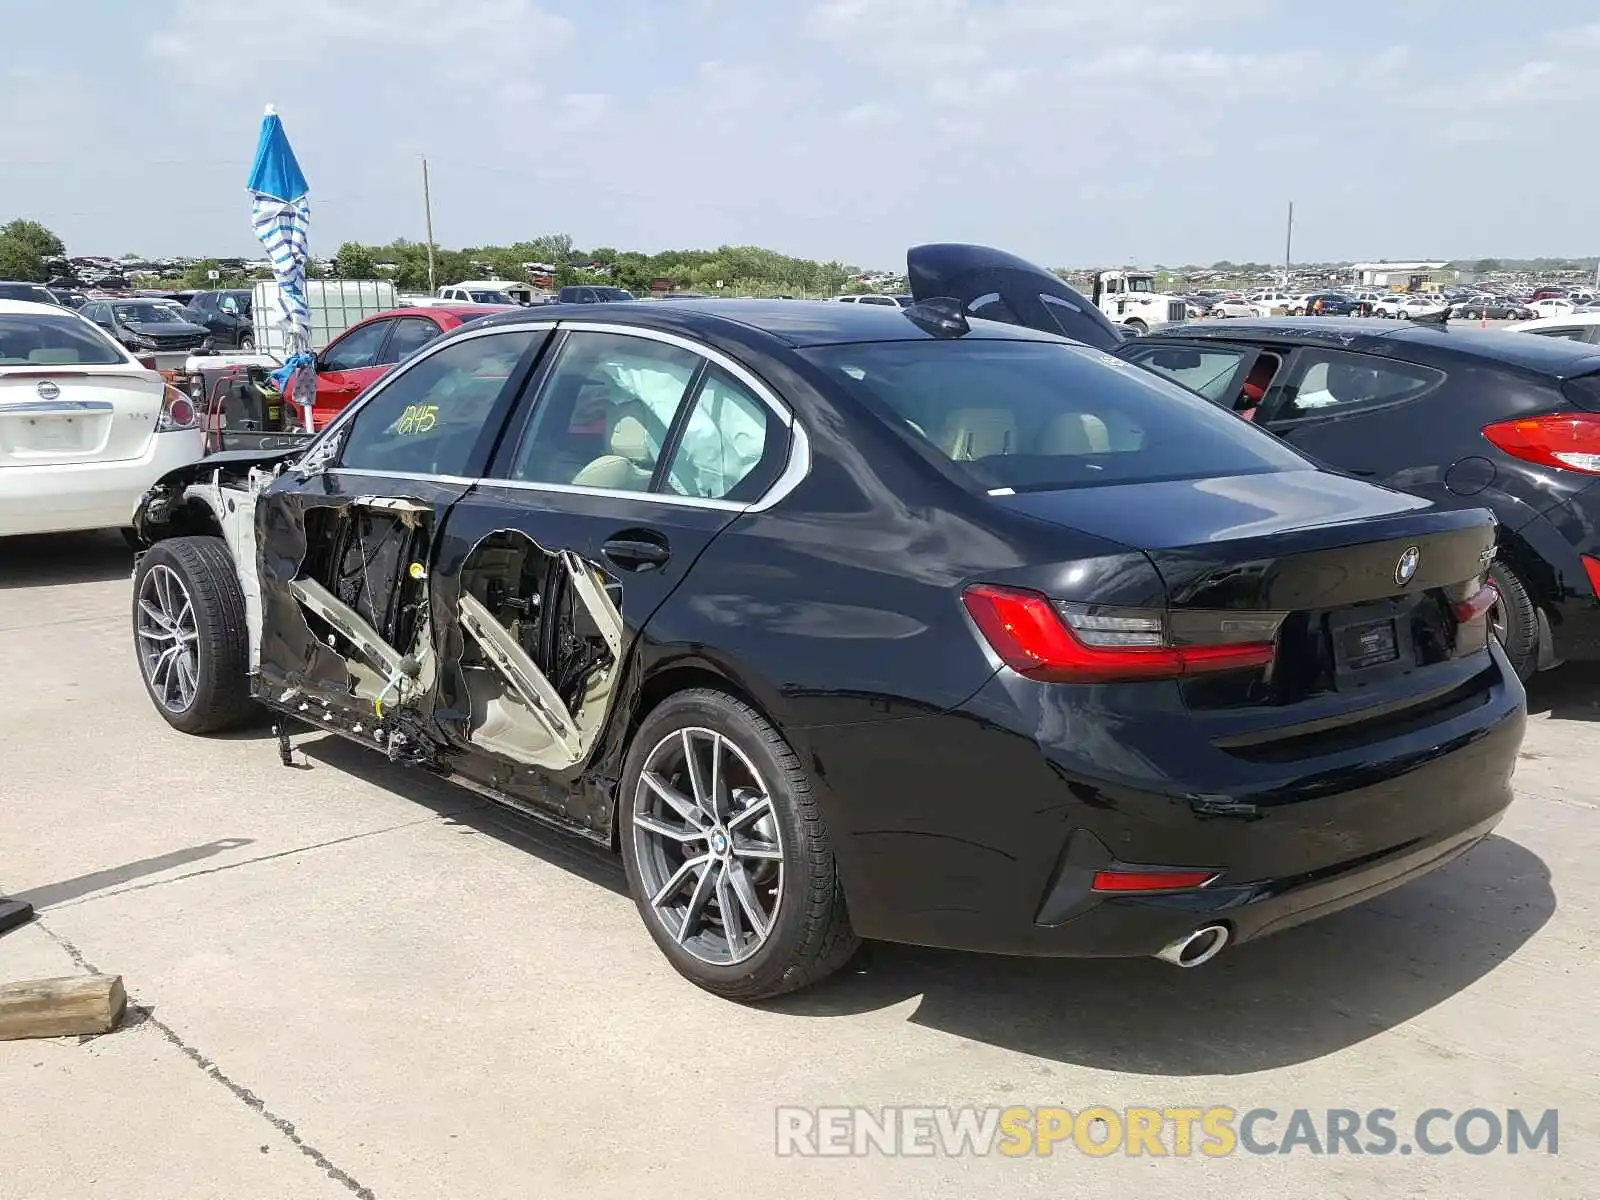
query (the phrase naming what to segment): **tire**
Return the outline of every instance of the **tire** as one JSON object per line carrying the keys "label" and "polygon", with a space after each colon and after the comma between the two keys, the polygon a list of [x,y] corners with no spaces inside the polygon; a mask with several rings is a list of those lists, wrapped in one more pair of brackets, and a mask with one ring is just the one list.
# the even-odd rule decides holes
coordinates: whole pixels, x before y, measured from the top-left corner
{"label": "tire", "polygon": [[1525,584],[1505,563],[1497,561],[1488,571],[1488,579],[1500,593],[1501,600],[1489,613],[1490,623],[1518,677],[1525,681],[1534,673],[1537,664],[1539,633],[1537,609]]}
{"label": "tire", "polygon": [[255,343],[253,337],[249,335],[245,335],[239,340],[238,347],[239,352],[244,353],[253,353],[255,349]]}
{"label": "tire", "polygon": [[153,704],[172,727],[189,734],[214,733],[247,724],[256,714],[248,683],[248,636],[244,601],[227,546],[216,537],[182,537],[159,542],[139,560],[135,570],[131,616],[137,665]]}
{"label": "tire", "polygon": [[1405,310],[1398,310],[1397,317],[1399,320],[1406,321],[1410,320],[1409,313]]}
{"label": "tire", "polygon": [[1134,318],[1126,321],[1125,325],[1130,329],[1138,336],[1143,336],[1148,333],[1148,325],[1140,319]]}
{"label": "tire", "polygon": [[[805,769],[778,730],[750,705],[714,689],[694,689],[674,694],[651,712],[638,730],[626,755],[618,803],[618,830],[629,886],[647,930],[676,970],[695,985],[731,1001],[757,1001],[808,986],[839,970],[860,944],[850,925],[828,834]],[[717,772],[728,792],[721,817],[710,816],[691,799],[695,790],[682,761],[684,745],[692,745],[704,780],[708,780],[710,748],[717,746],[723,758]],[[751,941],[757,928],[739,897],[734,871],[741,873],[768,926],[765,936]],[[681,886],[667,900],[683,900],[682,910],[652,900],[680,876]],[[667,782],[676,801],[668,801],[643,779],[648,765],[652,779]],[[723,916],[722,901],[728,900],[740,933],[738,949]],[[768,857],[742,858],[739,843]],[[693,859],[710,859],[709,867],[695,874]],[[757,821],[741,820],[740,813],[767,813]]]}

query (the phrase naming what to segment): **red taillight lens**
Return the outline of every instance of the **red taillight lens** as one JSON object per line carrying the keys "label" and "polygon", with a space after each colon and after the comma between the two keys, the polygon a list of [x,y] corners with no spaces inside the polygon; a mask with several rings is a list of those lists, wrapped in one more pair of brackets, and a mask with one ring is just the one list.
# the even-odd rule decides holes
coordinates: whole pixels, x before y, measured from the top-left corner
{"label": "red taillight lens", "polygon": [[1584,568],[1596,597],[1600,599],[1600,560],[1587,556],[1581,556]]}
{"label": "red taillight lens", "polygon": [[1093,878],[1092,890],[1098,892],[1159,892],[1185,890],[1204,887],[1220,876],[1216,870],[1172,870],[1110,869],[1096,872]]}
{"label": "red taillight lens", "polygon": [[170,383],[165,385],[162,408],[157,424],[157,431],[162,432],[189,429],[195,425],[196,413],[193,403],[187,395]]}
{"label": "red taillight lens", "polygon": [[1484,583],[1474,595],[1453,605],[1452,610],[1458,622],[1467,623],[1480,617],[1491,609],[1500,599],[1498,591],[1492,584]]}
{"label": "red taillight lens", "polygon": [[[988,585],[974,585],[963,593],[964,606],[987,642],[1006,665],[1023,676],[1044,682],[1085,683],[1175,678],[1186,674],[1264,666],[1275,657],[1275,640],[1177,647],[1170,644],[1162,616],[1135,609],[1124,615],[1105,609],[1074,617],[1039,592]],[[1075,618],[1080,624],[1077,632],[1067,623]]]}
{"label": "red taillight lens", "polygon": [[139,364],[147,369],[154,371],[158,370],[158,366],[157,359],[152,355],[139,357],[137,360]]}
{"label": "red taillight lens", "polygon": [[1545,466],[1600,475],[1600,415],[1585,413],[1558,413],[1511,420],[1489,425],[1482,430],[1483,436],[1499,449],[1520,459]]}

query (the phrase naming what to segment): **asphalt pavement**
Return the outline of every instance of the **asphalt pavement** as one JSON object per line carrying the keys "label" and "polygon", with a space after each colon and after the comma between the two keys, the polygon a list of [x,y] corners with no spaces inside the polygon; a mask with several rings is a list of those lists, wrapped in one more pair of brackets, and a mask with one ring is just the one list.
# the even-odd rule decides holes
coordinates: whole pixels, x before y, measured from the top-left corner
{"label": "asphalt pavement", "polygon": [[[0,542],[0,890],[38,905],[40,921],[0,938],[0,983],[97,969],[123,975],[132,1003],[126,1028],[102,1038],[0,1043],[0,1199],[374,1197],[380,1200],[582,1195],[588,1200],[717,1191],[785,1197],[1048,1197],[1161,1193],[1206,1198],[1404,1196],[1591,1198],[1600,1195],[1600,1040],[1593,1011],[1600,993],[1600,672],[1564,668],[1536,681],[1516,803],[1498,833],[1467,856],[1369,904],[1239,949],[1192,973],[1154,962],[1017,961],[871,944],[835,981],[766,1006],[741,1008],[696,991],[671,972],[637,921],[616,860],[339,741],[307,734],[300,769],[283,768],[266,729],[206,741],[172,733],[150,707],[135,671],[128,629],[130,557],[114,534]],[[1559,1112],[1559,1152],[1360,1154],[1087,1155],[1074,1148],[1013,1157],[778,1156],[776,1108],[839,1105],[1268,1108],[1279,1140],[1294,1109],[1394,1109],[1403,1132],[1427,1109]]]}

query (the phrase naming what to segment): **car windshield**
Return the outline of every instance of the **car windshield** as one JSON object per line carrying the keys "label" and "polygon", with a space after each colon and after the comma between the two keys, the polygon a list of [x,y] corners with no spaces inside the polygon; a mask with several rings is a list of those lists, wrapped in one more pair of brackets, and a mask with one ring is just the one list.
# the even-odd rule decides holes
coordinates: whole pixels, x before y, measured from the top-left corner
{"label": "car windshield", "polygon": [[486,290],[475,290],[468,293],[475,303],[508,305],[512,303],[508,295],[502,291]]}
{"label": "car windshield", "polygon": [[1043,490],[1311,469],[1309,463],[1273,437],[1173,383],[1098,350],[1064,343],[972,339],[832,345],[801,351],[886,422],[914,434],[985,490]]}
{"label": "car windshield", "polygon": [[170,302],[149,301],[140,303],[121,303],[113,305],[113,312],[116,320],[126,322],[187,322],[188,318],[179,306]]}
{"label": "car windshield", "polygon": [[127,363],[127,357],[93,326],[76,316],[62,315],[0,314],[0,367],[21,366],[113,365]]}
{"label": "car windshield", "polygon": [[1132,277],[1127,279],[1127,290],[1131,292],[1154,292],[1154,280],[1150,277]]}

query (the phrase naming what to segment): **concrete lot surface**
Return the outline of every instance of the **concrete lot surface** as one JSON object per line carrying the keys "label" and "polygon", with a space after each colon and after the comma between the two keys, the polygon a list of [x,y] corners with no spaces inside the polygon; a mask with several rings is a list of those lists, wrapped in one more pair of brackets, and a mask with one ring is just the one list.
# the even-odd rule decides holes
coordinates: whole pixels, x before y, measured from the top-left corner
{"label": "concrete lot surface", "polygon": [[[1192,973],[1154,962],[1012,961],[872,945],[834,982],[759,1009],[722,1003],[682,983],[653,948],[627,898],[616,861],[332,739],[303,737],[306,770],[284,769],[265,730],[213,741],[171,733],[142,694],[127,633],[129,555],[114,535],[0,542],[0,891],[33,900],[43,919],[0,939],[0,982],[96,970],[123,975],[134,1006],[126,1029],[98,1039],[0,1043],[0,1198],[404,1198],[749,1194],[763,1198],[1175,1195],[1202,1197],[1600,1197],[1600,783],[1600,673],[1565,668],[1536,682],[1517,802],[1496,836],[1450,866],[1365,906],[1244,948]],[[1112,1157],[778,1158],[774,1106],[848,1104],[1275,1108],[1395,1109],[1402,1134],[1426,1108],[1559,1110],[1559,1154]]]}

